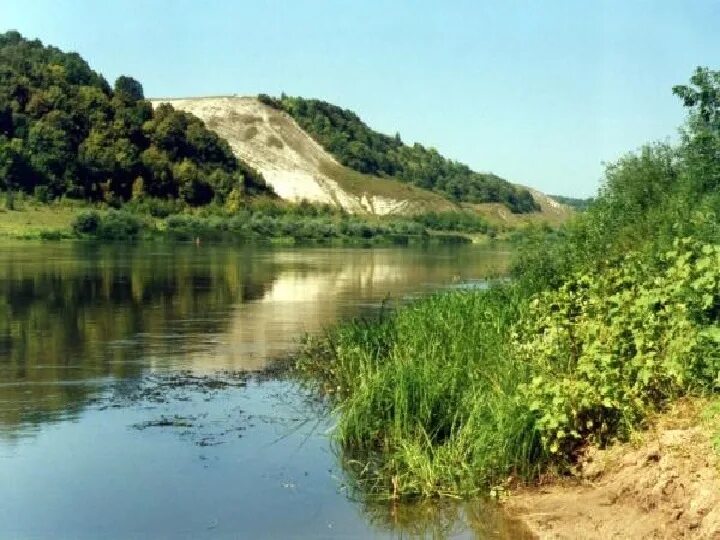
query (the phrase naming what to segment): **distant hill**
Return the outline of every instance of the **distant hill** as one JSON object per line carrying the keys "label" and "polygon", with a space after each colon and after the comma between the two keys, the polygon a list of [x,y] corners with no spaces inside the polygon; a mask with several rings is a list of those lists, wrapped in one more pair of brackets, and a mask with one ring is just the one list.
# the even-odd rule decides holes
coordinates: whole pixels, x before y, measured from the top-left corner
{"label": "distant hill", "polygon": [[25,191],[44,201],[63,196],[120,205],[125,201],[143,196],[179,200],[192,207],[257,195],[331,204],[352,213],[381,215],[468,210],[488,217],[488,221],[511,226],[532,221],[560,222],[568,208],[490,174],[480,174],[421,145],[406,146],[401,140],[372,131],[353,113],[316,100],[233,97],[146,100],[141,83],[128,76],[120,76],[112,86],[77,53],[67,53],[12,31],[0,35],[0,190]]}
{"label": "distant hill", "polygon": [[333,155],[342,164],[358,172],[396,179],[438,193],[456,203],[502,203],[515,213],[525,213],[540,210],[538,205],[528,190],[516,186],[494,174],[475,172],[466,165],[443,157],[438,151],[417,143],[411,146],[404,144],[398,133],[393,137],[376,132],[369,127],[353,112],[320,100],[283,96],[278,100],[262,94],[259,98],[263,103],[283,110],[292,116],[305,131]]}
{"label": "distant hill", "polygon": [[453,210],[456,206],[441,195],[396,180],[359,173],[338,163],[333,156],[314,140],[285,112],[268,106],[253,97],[205,97],[152,100],[156,108],[167,102],[177,109],[187,111],[203,119],[207,125],[228,141],[234,152],[240,159],[259,171],[280,197],[297,202],[302,200],[336,205],[350,212],[382,215],[416,213],[432,210]]}
{"label": "distant hill", "polygon": [[335,204],[353,213],[388,214],[415,214],[430,211],[466,210],[481,214],[494,224],[512,227],[531,222],[559,223],[568,217],[573,211],[539,193],[520,186],[508,185],[519,192],[528,191],[538,211],[522,214],[514,213],[503,203],[469,203],[453,201],[442,192],[421,188],[393,177],[360,173],[342,164],[299,125],[290,114],[260,98],[229,96],[154,99],[152,104],[170,103],[177,109],[188,111],[204,120],[206,124],[229,142],[233,150],[240,159],[259,171],[280,197],[293,201],[306,201]]}
{"label": "distant hill", "polygon": [[237,159],[226,142],[206,127],[199,118],[166,105],[155,109],[144,98],[142,85],[131,77],[120,76],[112,87],[76,53],[67,53],[11,31],[0,35],[0,188],[25,191],[46,199],[64,195],[92,200],[123,201],[142,194],[165,198],[182,198],[190,205],[202,205],[214,200],[224,200],[232,190],[252,194],[272,194],[260,174]]}
{"label": "distant hill", "polygon": [[585,211],[595,199],[591,197],[589,198],[576,198],[564,196],[556,195],[548,195],[553,199],[578,211]]}

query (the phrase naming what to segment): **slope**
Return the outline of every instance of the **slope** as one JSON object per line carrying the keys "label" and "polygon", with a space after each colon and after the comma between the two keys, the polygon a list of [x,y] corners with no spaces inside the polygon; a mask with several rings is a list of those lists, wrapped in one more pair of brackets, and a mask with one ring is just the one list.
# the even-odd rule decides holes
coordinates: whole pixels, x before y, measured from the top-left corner
{"label": "slope", "polygon": [[236,155],[261,173],[277,194],[284,199],[297,202],[302,200],[339,206],[352,213],[381,215],[415,213],[430,210],[450,210],[455,206],[441,196],[396,181],[361,174],[342,166],[326,151],[302,130],[289,115],[262,103],[253,97],[215,97],[161,99],[153,100],[153,104],[169,103],[178,109],[192,113],[205,121],[206,125],[228,141]]}
{"label": "slope", "polygon": [[573,213],[570,209],[553,201],[536,191],[531,191],[541,211],[525,214],[514,214],[502,203],[466,204],[459,205],[447,199],[440,194],[389,178],[360,173],[341,164],[296,123],[290,115],[253,97],[218,96],[189,98],[165,98],[152,100],[153,104],[170,103],[177,109],[187,111],[204,120],[206,125],[228,141],[238,158],[258,170],[277,194],[284,199],[297,202],[301,200],[336,205],[352,213],[381,215],[396,214],[414,214],[432,211],[470,210],[483,215],[496,224],[511,227],[537,221],[556,223],[561,222]]}

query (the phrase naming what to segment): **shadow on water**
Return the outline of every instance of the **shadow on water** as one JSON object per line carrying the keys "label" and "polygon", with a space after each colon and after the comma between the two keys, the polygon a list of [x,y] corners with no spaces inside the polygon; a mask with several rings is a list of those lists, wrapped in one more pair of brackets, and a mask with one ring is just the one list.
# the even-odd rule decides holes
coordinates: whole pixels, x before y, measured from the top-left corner
{"label": "shadow on water", "polygon": [[70,244],[9,245],[0,250],[0,501],[0,537],[57,537],[57,532],[76,538],[190,537],[451,537],[522,538],[517,527],[489,503],[392,505],[363,503],[347,498],[345,474],[328,441],[333,417],[310,404],[303,390],[277,370],[266,370],[275,359],[289,355],[304,332],[317,332],[339,320],[377,308],[387,297],[400,301],[453,284],[482,285],[482,277],[503,271],[507,255],[501,250],[456,247],[424,249],[246,249],[223,246],[157,245],[98,245]]}

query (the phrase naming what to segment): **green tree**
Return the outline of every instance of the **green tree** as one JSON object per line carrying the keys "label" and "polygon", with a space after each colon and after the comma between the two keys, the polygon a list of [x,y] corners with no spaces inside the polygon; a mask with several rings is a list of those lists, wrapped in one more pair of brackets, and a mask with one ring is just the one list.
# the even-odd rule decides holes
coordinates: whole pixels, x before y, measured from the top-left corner
{"label": "green tree", "polygon": [[185,159],[173,167],[173,175],[178,185],[179,195],[187,202],[192,205],[198,205],[207,204],[212,198],[213,193],[211,187],[201,178],[199,169],[190,159]]}
{"label": "green tree", "polygon": [[698,67],[690,79],[690,85],[678,85],[673,88],[673,92],[683,100],[684,105],[690,109],[690,114],[684,134],[685,150],[685,155],[688,171],[696,190],[704,192],[720,187],[720,72]]}
{"label": "green tree", "polygon": [[173,168],[192,180],[184,181],[184,194],[195,204],[203,204],[215,197],[222,200],[239,181],[243,192],[272,194],[260,175],[234,156],[227,142],[208,129],[201,120],[188,113],[177,111],[170,105],[160,105],[156,112],[144,97],[142,86],[136,79],[123,75],[117,79],[113,88],[78,55],[44,45],[38,40],[26,40],[16,32],[0,33],[0,182],[32,194],[41,186],[40,192],[49,196],[64,195],[112,200],[115,205],[133,196],[133,183],[140,176],[143,180],[143,191],[153,196],[178,198],[180,182],[175,182]]}
{"label": "green tree", "polygon": [[128,102],[136,102],[144,99],[144,93],[142,85],[138,81],[131,77],[122,75],[115,80],[114,91],[115,95]]}

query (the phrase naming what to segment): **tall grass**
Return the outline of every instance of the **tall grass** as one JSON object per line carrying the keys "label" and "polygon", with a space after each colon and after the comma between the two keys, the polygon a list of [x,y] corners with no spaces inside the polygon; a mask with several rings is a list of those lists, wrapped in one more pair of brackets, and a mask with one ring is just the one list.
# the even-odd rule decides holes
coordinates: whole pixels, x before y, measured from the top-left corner
{"label": "tall grass", "polygon": [[339,418],[336,437],[354,477],[365,491],[385,497],[424,496],[469,496],[506,481],[509,476],[526,477],[534,473],[543,456],[528,410],[517,400],[517,386],[527,379],[527,367],[516,362],[509,350],[510,328],[526,305],[525,296],[515,286],[505,285],[488,290],[443,293],[417,302],[377,321],[358,321],[336,328],[320,339],[309,340],[299,361],[300,370],[320,381],[326,391],[338,396]]}
{"label": "tall grass", "polygon": [[338,420],[336,436],[352,478],[363,491],[384,497],[437,496],[465,497],[508,484],[508,480],[534,477],[551,466],[565,471],[591,442],[602,445],[626,438],[647,416],[680,396],[715,392],[720,386],[720,245],[689,239],[676,240],[668,251],[657,255],[654,262],[638,251],[569,277],[561,287],[536,293],[521,280],[482,291],[445,292],[402,308],[375,321],[355,322],[333,329],[324,338],[309,340],[298,362],[301,371],[313,376],[328,395],[337,396]]}
{"label": "tall grass", "polygon": [[512,282],[484,292],[445,293],[398,310],[395,314],[376,323],[356,323],[331,331],[325,338],[309,342],[299,362],[300,368],[320,378],[323,387],[339,397],[337,439],[354,474],[365,489],[388,497],[441,495],[466,496],[514,477],[532,476],[551,464],[562,466],[572,462],[589,443],[608,444],[627,436],[652,412],[685,395],[720,391],[720,195],[720,103],[720,73],[698,68],[688,85],[673,88],[691,110],[679,147],[653,143],[607,167],[604,186],[589,209],[552,236],[528,234],[519,244]]}

